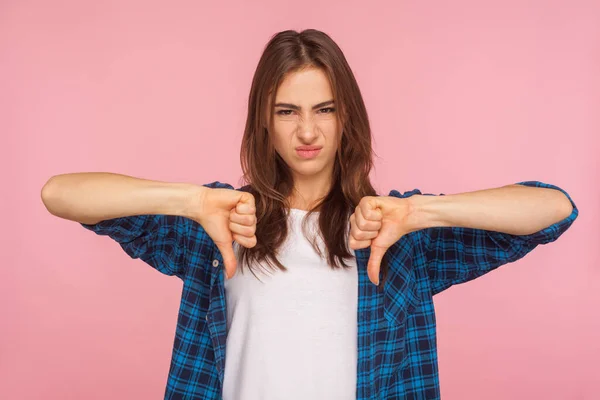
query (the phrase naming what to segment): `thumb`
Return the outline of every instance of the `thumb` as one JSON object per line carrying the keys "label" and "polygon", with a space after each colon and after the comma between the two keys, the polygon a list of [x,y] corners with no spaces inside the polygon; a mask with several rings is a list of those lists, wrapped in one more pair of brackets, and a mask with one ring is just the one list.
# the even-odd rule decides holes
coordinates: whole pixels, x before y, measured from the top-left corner
{"label": "thumb", "polygon": [[226,277],[227,279],[231,278],[234,274],[237,266],[237,261],[234,252],[232,243],[215,243],[221,254],[224,262]]}
{"label": "thumb", "polygon": [[379,283],[380,265],[387,248],[382,247],[373,245],[371,245],[371,250],[367,268],[368,275],[371,282],[378,286]]}

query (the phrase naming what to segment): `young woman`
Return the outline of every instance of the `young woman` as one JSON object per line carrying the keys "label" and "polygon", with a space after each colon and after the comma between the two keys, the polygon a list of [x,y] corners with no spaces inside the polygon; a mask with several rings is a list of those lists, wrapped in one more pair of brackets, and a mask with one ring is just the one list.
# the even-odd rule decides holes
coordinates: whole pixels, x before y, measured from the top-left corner
{"label": "young woman", "polygon": [[531,181],[503,187],[453,195],[423,195],[419,190],[378,196],[368,178],[372,165],[371,133],[367,113],[356,80],[339,47],[323,32],[309,30],[278,32],[267,45],[256,69],[249,98],[247,121],[240,151],[245,186],[239,188],[217,181],[202,185],[160,182],[107,173],[77,173],[52,176],[42,190],[42,199],[51,214],[81,223],[86,228],[116,240],[131,257],[141,259],[159,271],[183,279],[184,285],[165,399],[281,400],[311,399],[436,399],[440,396],[436,348],[435,317],[432,296],[456,284],[472,280],[504,264],[518,260],[539,245],[556,240],[573,222],[579,213],[567,193],[555,186]]}

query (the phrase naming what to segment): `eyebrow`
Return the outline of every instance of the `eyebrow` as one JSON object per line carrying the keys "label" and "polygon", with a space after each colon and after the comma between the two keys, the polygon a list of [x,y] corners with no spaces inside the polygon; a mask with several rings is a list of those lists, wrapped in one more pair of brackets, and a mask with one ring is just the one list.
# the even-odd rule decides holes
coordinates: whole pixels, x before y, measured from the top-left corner
{"label": "eyebrow", "polygon": [[[277,103],[276,102],[275,107],[282,107],[297,110],[301,110],[301,107],[297,105],[288,103]],[[334,100],[329,100],[324,102],[323,102],[313,106],[312,109],[315,110],[324,107],[328,105],[334,104]]]}

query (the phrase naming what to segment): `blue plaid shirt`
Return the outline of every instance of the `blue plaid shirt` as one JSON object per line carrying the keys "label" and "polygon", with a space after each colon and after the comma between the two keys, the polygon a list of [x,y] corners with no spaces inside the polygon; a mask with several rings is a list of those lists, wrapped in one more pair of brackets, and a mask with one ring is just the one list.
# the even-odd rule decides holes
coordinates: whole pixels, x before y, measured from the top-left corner
{"label": "blue plaid shirt", "polygon": [[[369,281],[366,267],[370,253],[370,248],[356,250],[358,273],[358,354],[356,400],[385,399],[440,399],[436,342],[436,323],[432,296],[454,285],[470,281],[503,265],[520,259],[539,245],[555,241],[576,219],[578,211],[568,194],[557,186],[531,181],[519,184],[557,189],[565,193],[573,205],[573,212],[567,218],[536,233],[519,236],[489,231],[454,227],[432,228],[416,231],[402,237],[385,254],[390,259],[388,277],[381,291]],[[130,257],[140,259],[164,274],[177,276],[183,280],[183,291],[166,391],[164,399],[198,400],[221,399],[226,346],[226,310],[222,256],[211,239],[198,223],[185,217],[166,215],[140,215],[106,220],[93,225],[81,224],[86,228],[116,240]],[[393,189],[388,195],[401,198],[422,193],[416,189],[403,194]],[[234,189],[231,185],[217,181],[203,185],[208,187]]]}

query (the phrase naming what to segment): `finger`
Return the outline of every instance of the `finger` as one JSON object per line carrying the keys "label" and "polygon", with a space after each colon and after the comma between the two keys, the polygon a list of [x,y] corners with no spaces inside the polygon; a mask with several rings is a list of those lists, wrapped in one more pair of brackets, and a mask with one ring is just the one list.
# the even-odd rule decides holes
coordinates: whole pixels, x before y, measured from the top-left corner
{"label": "finger", "polygon": [[251,226],[256,224],[256,215],[252,213],[253,214],[239,214],[236,210],[235,208],[231,210],[230,215],[230,221],[241,225]]}
{"label": "finger", "polygon": [[215,243],[222,256],[225,267],[225,272],[227,280],[234,275],[237,266],[237,262],[235,256],[233,248],[233,243]]}
{"label": "finger", "polygon": [[361,205],[357,206],[355,211],[356,217],[356,224],[360,230],[367,231],[379,231],[382,225],[381,218],[377,219],[372,219],[374,218],[378,218],[377,211],[367,212],[372,218],[367,218]]}
{"label": "finger", "polygon": [[379,208],[379,201],[377,197],[373,196],[366,196],[359,202],[358,206],[363,217],[367,221],[381,221],[383,217],[383,213]]}
{"label": "finger", "polygon": [[[351,225],[350,230],[350,236],[354,238],[357,241],[365,241],[373,239],[378,235],[380,229],[372,230],[362,230],[356,220],[358,218],[354,215],[357,213],[351,215],[350,220]],[[372,227],[378,227],[382,224],[379,222],[373,222],[377,225],[372,225]],[[356,212],[360,213],[360,209]]]}
{"label": "finger", "polygon": [[380,264],[387,249],[377,246],[371,246],[370,256],[367,267],[369,279],[376,285],[380,284],[379,283]]}
{"label": "finger", "polygon": [[367,248],[371,245],[372,240],[356,240],[354,237],[350,236],[348,243],[349,247],[354,250],[358,249]]}
{"label": "finger", "polygon": [[251,237],[255,235],[256,227],[255,225],[250,226],[238,224],[230,221],[229,226],[230,231],[233,233],[244,236]]}
{"label": "finger", "polygon": [[233,237],[236,242],[243,246],[247,248],[251,248],[255,246],[257,242],[257,240],[256,236],[249,237],[235,234],[233,234]]}
{"label": "finger", "polygon": [[355,224],[351,229],[351,236],[358,241],[371,240],[378,236],[379,232],[380,231],[366,231],[360,230]]}
{"label": "finger", "polygon": [[235,208],[237,213],[242,214],[252,214],[256,212],[254,196],[250,193],[244,192],[240,198]]}

